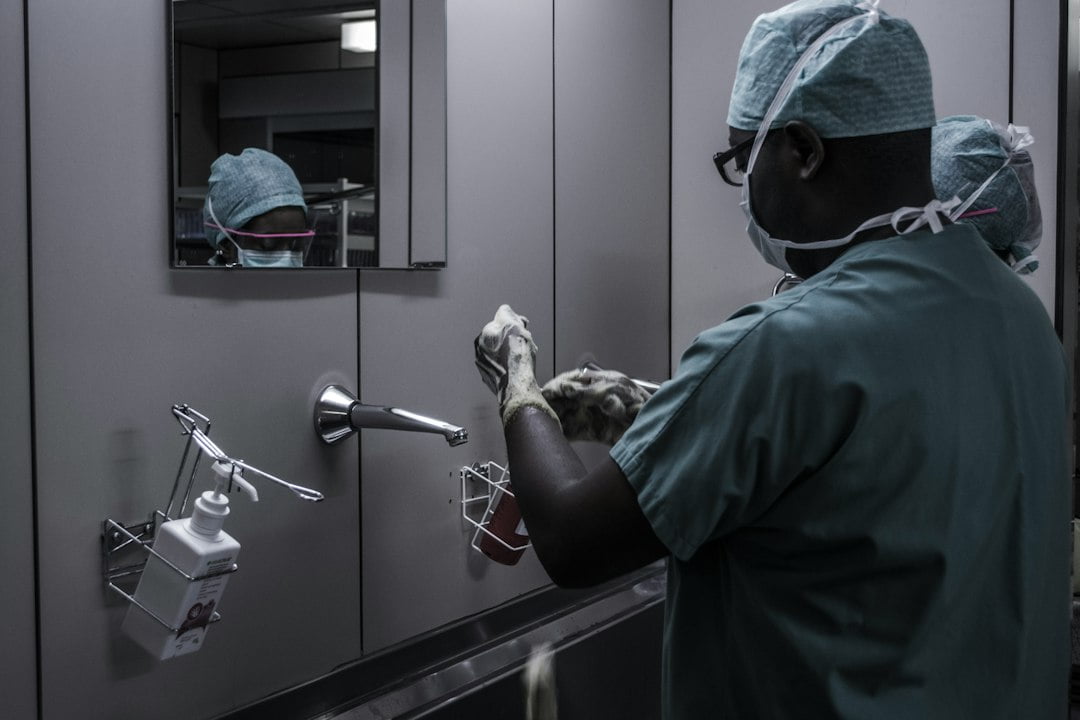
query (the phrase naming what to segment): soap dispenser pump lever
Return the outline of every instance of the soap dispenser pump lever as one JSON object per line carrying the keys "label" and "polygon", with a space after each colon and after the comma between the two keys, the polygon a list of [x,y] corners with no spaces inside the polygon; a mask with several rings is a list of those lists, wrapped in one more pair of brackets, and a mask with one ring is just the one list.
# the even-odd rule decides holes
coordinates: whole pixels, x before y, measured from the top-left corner
{"label": "soap dispenser pump lever", "polygon": [[243,461],[229,456],[197,426],[196,422],[185,412],[188,408],[184,406],[174,406],[173,411],[184,430],[203,452],[216,461],[252,472],[264,478],[289,490],[301,499],[316,502],[324,500],[324,495],[318,491],[288,482]]}

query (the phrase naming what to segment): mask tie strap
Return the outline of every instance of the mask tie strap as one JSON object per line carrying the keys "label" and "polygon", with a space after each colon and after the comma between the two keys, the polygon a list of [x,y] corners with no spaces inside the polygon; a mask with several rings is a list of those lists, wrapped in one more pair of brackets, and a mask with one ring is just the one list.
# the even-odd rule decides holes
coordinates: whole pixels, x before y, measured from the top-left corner
{"label": "mask tie strap", "polygon": [[[897,232],[902,235],[908,234],[928,224],[934,234],[941,232],[944,227],[940,216],[951,218],[950,214],[959,202],[959,198],[955,197],[945,202],[936,199],[922,207],[907,206],[897,209],[890,218],[890,223]],[[908,219],[913,221],[905,228],[901,229],[900,224]]]}
{"label": "mask tie strap", "polygon": [[1034,144],[1034,139],[1028,126],[1018,126],[1010,123],[1007,127],[1002,135],[1005,144],[1005,148],[1010,155],[1026,148]]}
{"label": "mask tie strap", "polygon": [[225,237],[236,245],[235,239],[232,236],[228,230],[219,220],[213,210],[212,199],[208,193],[206,200],[207,208],[212,220],[214,221],[216,229],[223,233]]}
{"label": "mask tie strap", "polygon": [[1012,270],[1018,274],[1025,274],[1034,270],[1038,263],[1038,259],[1034,254],[1030,254],[1023,259],[1022,260],[1011,263]]}
{"label": "mask tie strap", "polygon": [[873,24],[877,24],[880,18],[879,7],[880,0],[866,0],[854,4],[856,8],[864,10],[868,13],[867,21]]}
{"label": "mask tie strap", "polygon": [[249,232],[228,228],[212,223],[204,223],[208,226],[220,230],[224,232],[243,237],[266,238],[306,238],[315,237],[316,230],[306,230],[302,232],[264,233]]}

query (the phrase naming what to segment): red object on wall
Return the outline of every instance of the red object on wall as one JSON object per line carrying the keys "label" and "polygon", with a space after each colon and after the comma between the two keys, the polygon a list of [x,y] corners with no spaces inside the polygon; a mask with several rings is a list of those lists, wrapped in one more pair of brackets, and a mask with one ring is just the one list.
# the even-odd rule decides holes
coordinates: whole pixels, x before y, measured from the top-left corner
{"label": "red object on wall", "polygon": [[[488,523],[484,528],[492,534],[484,533],[479,544],[479,549],[492,560],[507,565],[514,565],[519,561],[529,540],[515,497],[505,491],[500,494]],[[497,537],[508,545],[521,549],[513,550],[500,543],[493,535]]]}

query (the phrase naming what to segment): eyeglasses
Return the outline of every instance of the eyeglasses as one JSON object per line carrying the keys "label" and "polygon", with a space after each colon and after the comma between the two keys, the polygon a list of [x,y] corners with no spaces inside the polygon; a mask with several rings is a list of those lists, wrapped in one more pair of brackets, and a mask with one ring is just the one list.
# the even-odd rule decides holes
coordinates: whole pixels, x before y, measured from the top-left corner
{"label": "eyeglasses", "polygon": [[713,161],[722,178],[727,184],[737,187],[742,186],[745,168],[739,166],[737,160],[738,156],[752,146],[756,136],[752,136],[725,151],[714,154]]}

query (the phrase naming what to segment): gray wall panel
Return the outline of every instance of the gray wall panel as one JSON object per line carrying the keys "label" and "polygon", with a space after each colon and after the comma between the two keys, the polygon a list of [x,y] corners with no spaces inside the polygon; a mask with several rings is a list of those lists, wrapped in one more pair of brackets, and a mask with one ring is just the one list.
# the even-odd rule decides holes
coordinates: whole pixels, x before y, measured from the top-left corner
{"label": "gray wall panel", "polygon": [[958,114],[974,114],[995,119],[1007,120],[1008,104],[1008,52],[1010,25],[1009,0],[961,0],[949,3],[929,3],[922,0],[891,0],[881,6],[889,13],[909,20],[923,42],[930,60],[934,86],[935,109],[939,117]]}
{"label": "gray wall panel", "polygon": [[564,0],[555,6],[555,162],[557,371],[573,368],[585,354],[592,354],[600,364],[641,377],[665,379],[669,372],[669,76],[669,4],[650,0]]}
{"label": "gray wall panel", "polygon": [[548,582],[531,551],[513,568],[494,564],[468,547],[469,531],[460,514],[457,471],[461,466],[493,459],[505,463],[504,443],[494,401],[474,369],[472,340],[503,301],[531,317],[540,349],[539,374],[551,373],[553,345],[552,288],[552,3],[542,0],[508,3],[497,0],[456,0],[448,4],[448,270],[437,272],[361,272],[360,331],[361,401],[395,405],[468,427],[469,444],[450,449],[440,436],[379,430],[361,432],[364,650],[368,653],[497,604]]}
{"label": "gray wall panel", "polygon": [[446,262],[446,15],[444,0],[413,0],[412,85],[411,213],[410,264],[437,264]]}
{"label": "gray wall panel", "polygon": [[37,717],[37,700],[33,532],[30,394],[29,297],[25,137],[24,27],[22,3],[6,3],[0,6],[0,187],[0,227],[5,228],[5,262],[0,265],[0,333],[6,349],[0,355],[0,375],[4,380],[3,399],[5,410],[0,416],[0,461],[3,467],[3,501],[0,505],[0,568],[8,591],[0,594],[0,615],[6,619],[0,632],[0,646],[5,647],[0,660],[0,691],[5,715],[15,718]]}
{"label": "gray wall panel", "polygon": [[[355,273],[238,273],[169,271],[164,250],[168,232],[165,3],[40,1],[30,7],[31,184],[34,237],[33,287],[42,614],[43,715],[46,719],[135,717],[206,718],[329,671],[360,654],[357,448],[349,445],[330,454],[311,431],[313,392],[328,378],[356,382]],[[320,506],[301,502],[275,486],[260,482],[261,503],[236,498],[227,528],[242,544],[240,572],[231,579],[218,622],[200,652],[163,663],[148,660],[118,631],[126,607],[102,587],[98,546],[102,519],[137,520],[164,503],[180,460],[181,436],[168,408],[183,401],[212,416],[215,436],[225,449],[289,480],[319,488],[329,496]]]}
{"label": "gray wall panel", "polygon": [[[697,333],[720,322],[743,305],[768,295],[780,272],[766,265],[750,244],[745,232],[746,219],[739,208],[739,190],[723,184],[710,161],[712,153],[728,148],[726,116],[739,50],[746,33],[757,14],[775,9],[780,4],[763,0],[735,4],[674,0],[674,46],[672,184],[672,359],[674,364]],[[930,59],[935,88],[937,114],[975,113],[1004,119],[1008,108],[1008,0],[967,0],[951,3],[929,3],[912,0],[895,0],[885,10],[909,19],[922,37]]]}
{"label": "gray wall panel", "polygon": [[779,5],[758,0],[742,3],[705,3],[694,0],[673,0],[672,178],[671,197],[672,219],[672,365],[673,371],[683,350],[699,332],[722,321],[738,307],[767,295],[779,273],[765,265],[746,237],[744,216],[739,208],[739,191],[723,183],[710,160],[713,153],[728,147],[726,119],[728,103],[741,42],[756,15]]}
{"label": "gray wall panel", "polygon": [[380,3],[378,24],[379,42],[379,74],[378,177],[377,181],[378,199],[379,263],[381,267],[408,267],[410,165],[409,160],[410,136],[410,25],[411,3],[392,0]]}

